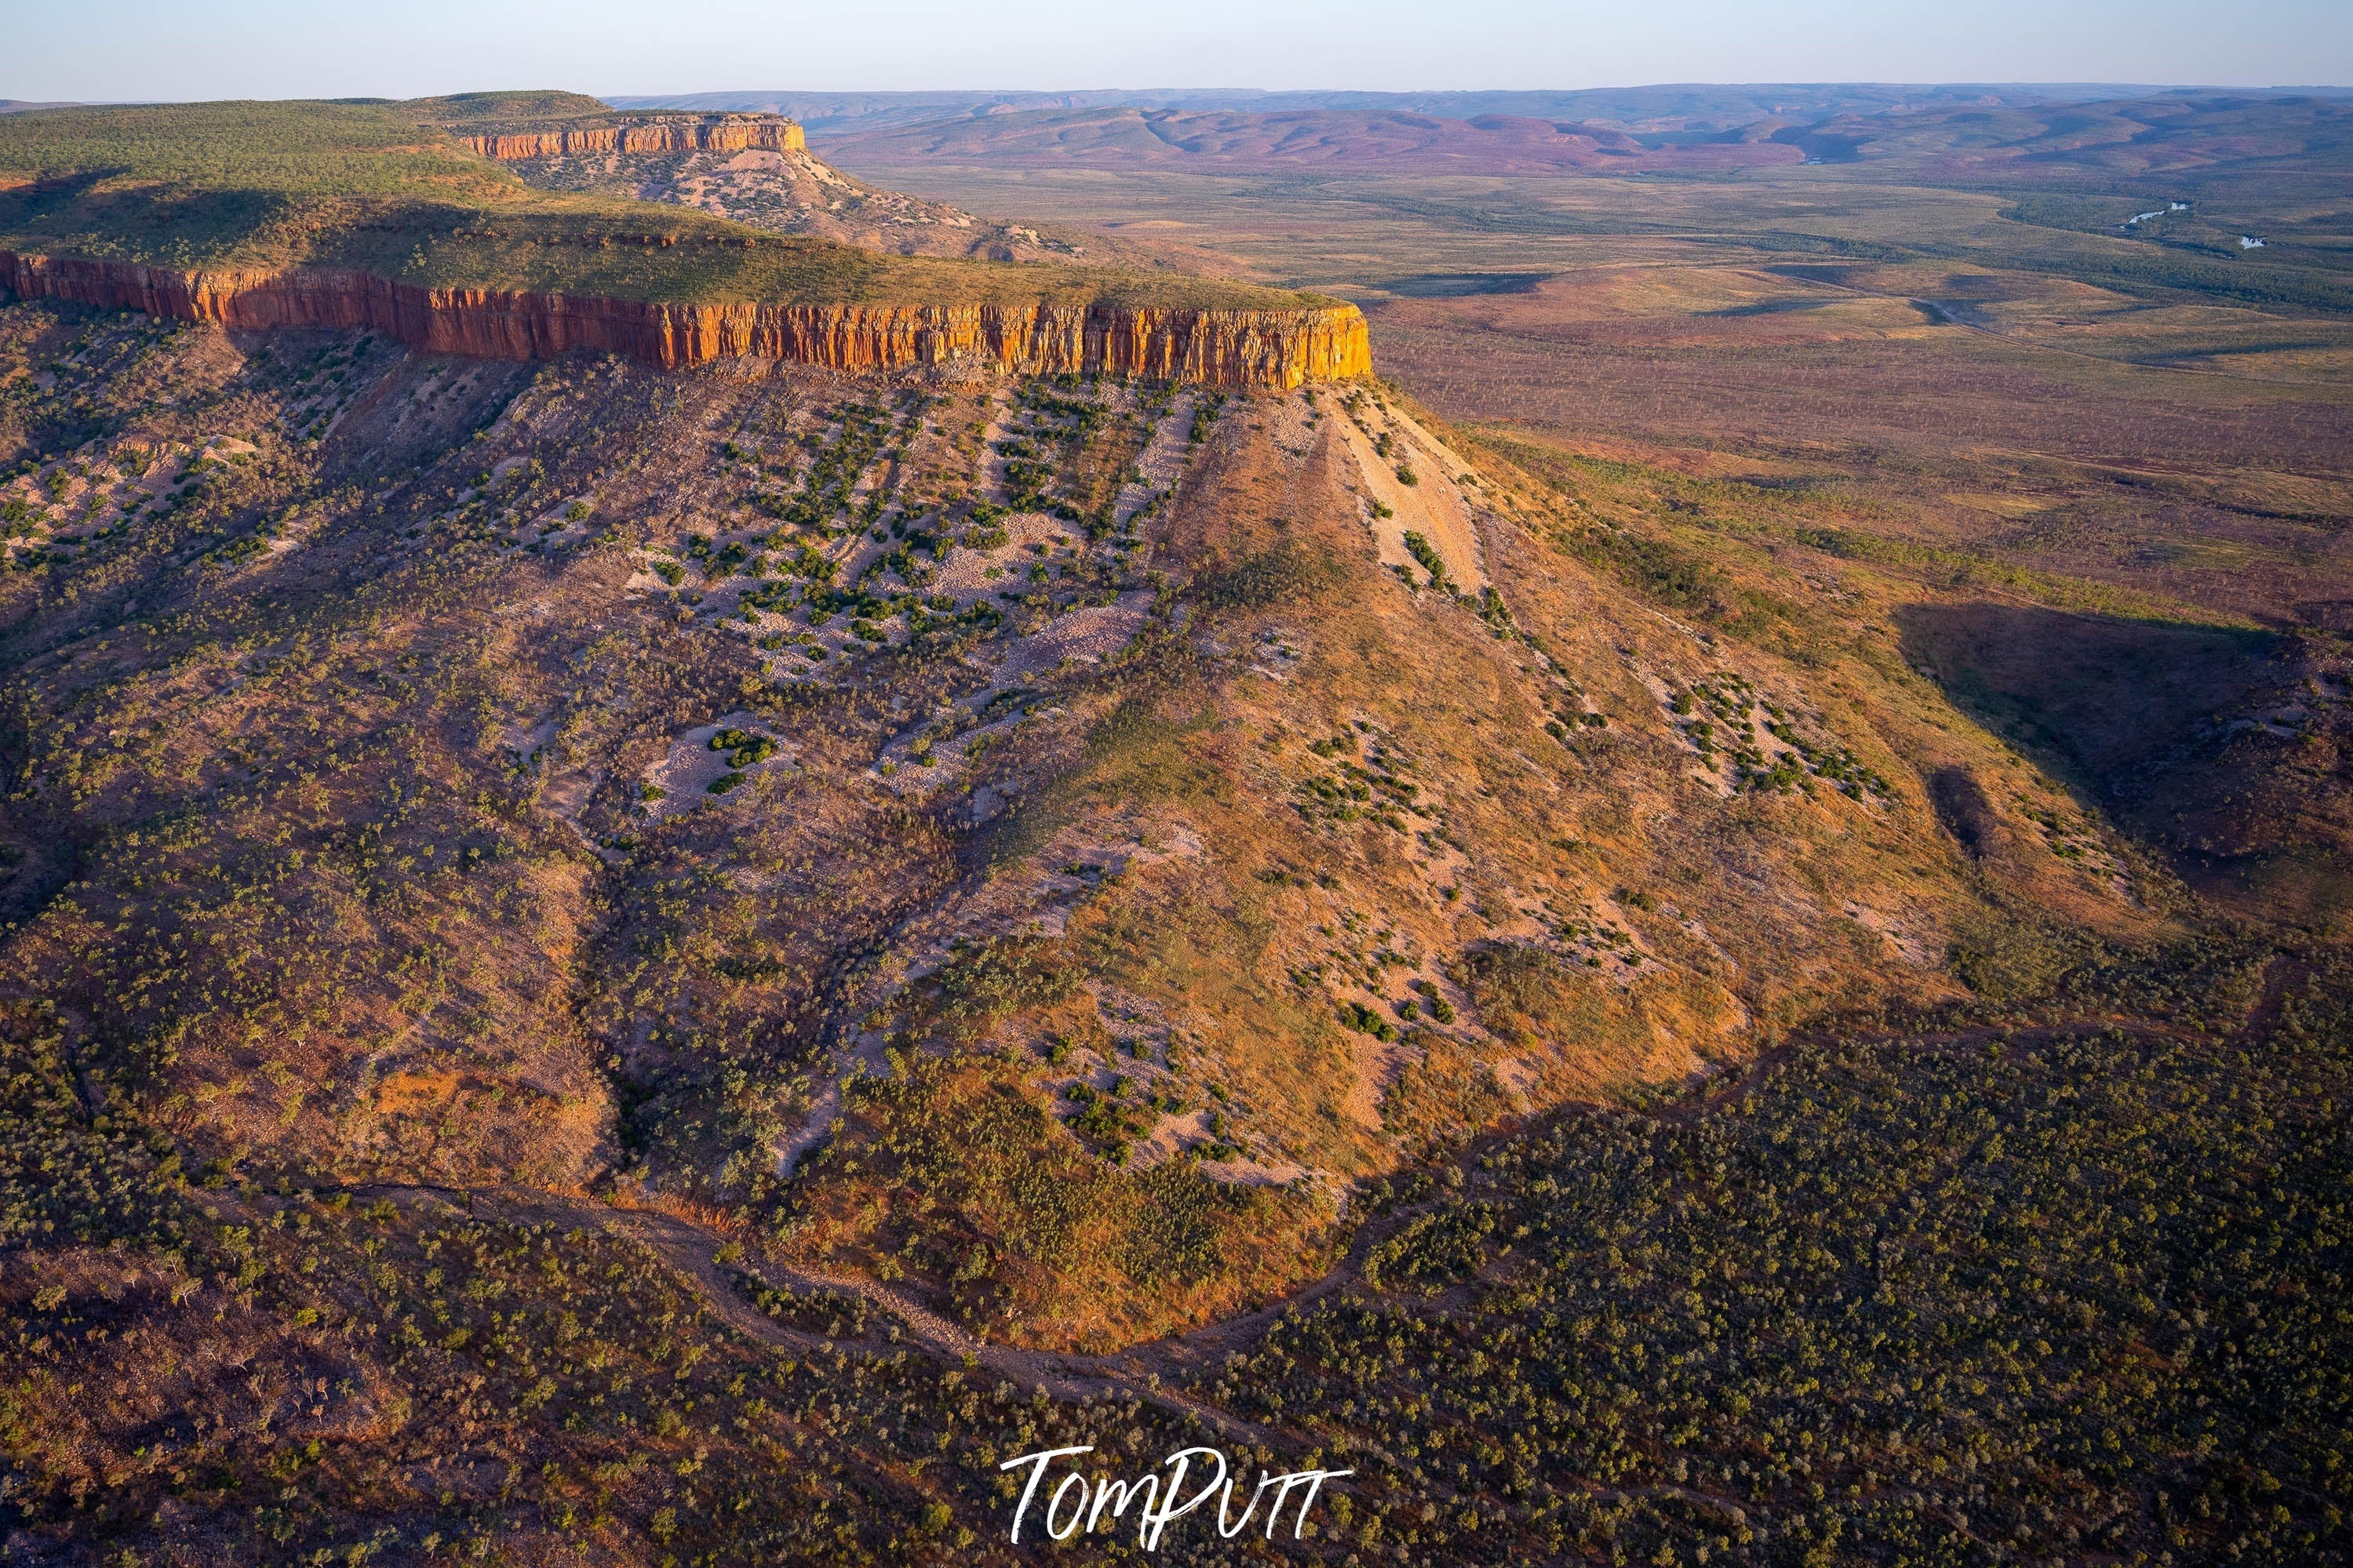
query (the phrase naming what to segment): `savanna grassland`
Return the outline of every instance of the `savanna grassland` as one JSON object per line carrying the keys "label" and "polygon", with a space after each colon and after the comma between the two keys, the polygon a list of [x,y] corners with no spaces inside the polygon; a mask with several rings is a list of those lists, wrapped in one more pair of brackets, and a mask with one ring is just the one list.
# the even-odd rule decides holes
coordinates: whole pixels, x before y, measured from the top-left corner
{"label": "savanna grassland", "polygon": [[586,354],[538,364],[429,356],[361,332],[241,333],[36,300],[0,302],[0,1558],[35,1563],[663,1564],[1138,1561],[1131,1525],[1011,1545],[1012,1455],[1088,1443],[1102,1474],[1212,1442],[1250,1468],[1348,1468],[1298,1538],[1179,1521],[1154,1555],[1186,1563],[2331,1563],[2353,1555],[2347,1107],[2353,1102],[2353,649],[2346,645],[2343,329],[2295,259],[2297,302],[2062,272],[2006,203],[1826,163],[1700,180],[1315,180],[948,169],[918,187],[971,208],[1367,306],[1383,377],[1278,395],[937,367],[865,377],[748,360],[672,373]]}

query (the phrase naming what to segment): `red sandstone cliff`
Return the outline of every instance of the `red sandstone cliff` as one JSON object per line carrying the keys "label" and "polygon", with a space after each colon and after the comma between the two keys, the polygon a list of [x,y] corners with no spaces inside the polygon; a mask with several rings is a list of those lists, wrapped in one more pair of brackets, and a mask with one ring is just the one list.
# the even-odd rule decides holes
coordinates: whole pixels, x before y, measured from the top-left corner
{"label": "red sandstone cliff", "polygon": [[0,285],[18,293],[254,330],[285,327],[369,328],[428,352],[522,359],[550,357],[576,348],[618,353],[670,368],[733,356],[764,357],[846,370],[887,369],[976,358],[1018,374],[1109,373],[1237,388],[1287,389],[1370,371],[1366,321],[1353,305],[1280,310],[1135,308],[1110,305],[804,305],[748,302],[701,305],[516,291],[426,288],[353,270],[306,268],[270,273],[193,273],[87,258],[0,254]]}
{"label": "red sandstone cliff", "polygon": [[731,117],[715,119],[669,120],[579,129],[459,135],[457,140],[479,154],[499,160],[584,154],[806,150],[806,137],[798,123],[778,117]]}

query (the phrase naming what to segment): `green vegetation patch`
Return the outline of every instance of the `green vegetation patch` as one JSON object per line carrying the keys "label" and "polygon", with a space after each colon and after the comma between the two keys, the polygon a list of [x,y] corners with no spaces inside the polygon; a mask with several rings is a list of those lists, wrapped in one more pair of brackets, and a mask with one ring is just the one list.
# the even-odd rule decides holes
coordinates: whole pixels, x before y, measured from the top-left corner
{"label": "green vegetation patch", "polygon": [[987,940],[965,948],[940,970],[936,980],[941,1010],[953,1019],[984,1019],[1015,1009],[1049,1006],[1071,995],[1078,986],[1078,976],[1061,954],[1060,943],[1010,940]]}
{"label": "green vegetation patch", "polygon": [[54,1005],[16,1004],[0,1016],[0,1247],[94,1245],[124,1239],[158,1247],[174,1244],[181,1235],[176,1195],[183,1185],[179,1157],[169,1136],[141,1121],[105,1068],[69,1049]]}
{"label": "green vegetation patch", "polygon": [[[1732,1095],[1662,1113],[1591,1109],[1494,1146],[1455,1190],[1419,1177],[1388,1197],[1409,1204],[1363,1267],[1379,1295],[1285,1320],[1247,1363],[1230,1363],[1205,1392],[1257,1418],[1298,1423],[1345,1453],[1377,1444],[1401,1459],[1396,1493],[1360,1499],[1351,1547],[1409,1546],[1443,1561],[1791,1562],[2329,1561],[2353,1546],[2340,1506],[2353,1450],[2353,1335],[2340,1304],[2348,1265],[2353,973],[2289,965],[2275,1026],[2240,1036],[2189,1002],[2166,1027],[1986,1026],[1922,1041],[1846,1038],[1799,1047]],[[2260,966],[2159,975],[2168,994],[2239,994]],[[1452,1289],[1469,1302],[1435,1311],[1416,1298]],[[2148,997],[2085,996],[2086,1011]]]}

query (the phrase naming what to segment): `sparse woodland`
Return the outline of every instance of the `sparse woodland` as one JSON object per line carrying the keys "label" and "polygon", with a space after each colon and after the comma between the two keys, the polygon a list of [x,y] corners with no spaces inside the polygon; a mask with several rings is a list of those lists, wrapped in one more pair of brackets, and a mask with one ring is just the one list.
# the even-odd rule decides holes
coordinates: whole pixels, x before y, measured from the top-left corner
{"label": "sparse woodland", "polygon": [[[1098,381],[433,359],[355,332],[248,337],[69,306],[0,304],[0,1557],[70,1563],[975,1563],[1071,1557],[1004,1548],[1012,1454],[1083,1441],[1129,1472],[1195,1440],[1278,1468],[1353,1467],[1298,1542],[1175,1529],[1158,1555],[1197,1564],[2293,1563],[2349,1554],[2346,1192],[2353,971],[2326,919],[2274,925],[2202,894],[2181,858],[1929,662],[1987,638],[1957,587],[1803,495],[1447,431],[1386,383],[1255,397]],[[2348,707],[2341,642],[2227,627],[2179,633],[2233,670],[2235,712],[2301,711],[2166,763],[2211,836],[2249,786],[2292,804],[2274,849],[2337,863]]]}

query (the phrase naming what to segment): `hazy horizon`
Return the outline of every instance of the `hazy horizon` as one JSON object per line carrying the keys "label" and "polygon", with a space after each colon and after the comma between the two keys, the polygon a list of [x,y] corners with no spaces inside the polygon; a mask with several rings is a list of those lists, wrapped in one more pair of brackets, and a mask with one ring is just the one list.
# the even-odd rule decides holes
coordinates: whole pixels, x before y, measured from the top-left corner
{"label": "hazy horizon", "polygon": [[[1723,0],[1675,0],[1632,14],[1620,7],[1477,0],[1441,11],[1385,0],[1346,8],[1322,3],[1268,8],[1213,0],[1179,11],[1081,8],[1061,0],[1025,0],[980,16],[936,0],[897,0],[857,10],[755,7],[745,0],[706,0],[670,11],[659,29],[612,0],[486,7],[428,0],[396,13],[357,10],[325,17],[281,0],[235,0],[196,14],[143,0],[107,8],[34,7],[11,0],[11,56],[0,68],[0,99],[28,101],[158,101],[230,98],[419,97],[498,86],[560,85],[601,96],[670,97],[785,89],[712,86],[715,45],[732,81],[799,81],[792,92],[1566,91],[1650,86],[2042,84],[2332,89],[2353,84],[2353,9],[2306,0],[2264,0],[2240,9],[2218,37],[2210,8],[2175,0],[2136,5],[2115,0],[2054,5],[2001,0],[1965,9],[1812,0],[1767,13]],[[1118,80],[1148,59],[1154,78],[1198,83],[1185,89],[1057,87],[1054,83]]]}
{"label": "hazy horizon", "polygon": [[1012,87],[979,85],[923,89],[791,86],[683,89],[667,91],[596,90],[544,81],[523,89],[474,85],[412,94],[236,94],[197,97],[34,97],[0,94],[0,104],[24,109],[130,106],[247,100],[264,102],[305,100],[392,101],[485,91],[524,90],[578,90],[620,109],[762,99],[926,101],[952,102],[976,99],[1117,102],[1258,98],[1303,100],[1324,99],[1396,100],[1576,97],[1694,91],[1812,91],[1952,92],[1961,90],[2087,100],[2168,94],[2238,93],[2284,97],[2353,95],[2353,83],[2337,83],[2016,79],[1902,80],[1858,78],[1801,81],[1776,79],[1664,80],[1590,86],[1367,89],[1344,85],[1276,88],[1207,85]]}

